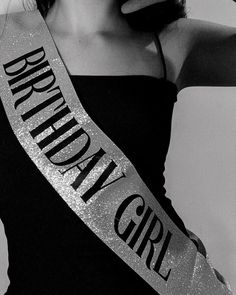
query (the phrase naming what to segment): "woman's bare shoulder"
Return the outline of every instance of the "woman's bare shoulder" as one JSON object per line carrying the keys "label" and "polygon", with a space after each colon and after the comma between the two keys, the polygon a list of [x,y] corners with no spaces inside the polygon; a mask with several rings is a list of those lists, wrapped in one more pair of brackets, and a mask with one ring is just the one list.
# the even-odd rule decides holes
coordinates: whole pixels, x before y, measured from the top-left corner
{"label": "woman's bare shoulder", "polygon": [[168,39],[175,39],[175,42],[182,41],[190,42],[188,41],[197,38],[209,38],[207,37],[215,38],[223,36],[230,35],[235,32],[236,28],[221,24],[204,20],[189,18],[181,18],[166,26],[166,27],[161,34],[163,38]]}
{"label": "woman's bare shoulder", "polygon": [[182,67],[185,61],[194,48],[201,45],[203,43],[206,45],[236,33],[236,28],[216,23],[203,20],[188,18],[180,18],[165,27],[160,34],[160,40],[162,44],[167,63],[167,69],[169,72],[169,79],[176,83]]}
{"label": "woman's bare shoulder", "polygon": [[[188,18],[182,18],[170,24],[161,32],[160,37],[167,62],[167,69],[170,73],[170,79],[177,84],[184,82],[178,81],[182,69],[184,64],[186,69],[187,61],[191,60],[191,67],[194,67],[194,63],[199,63],[199,50],[201,50],[201,57],[204,59],[208,52],[216,51],[216,48],[223,48],[223,45],[233,36],[235,36],[236,28],[216,23],[203,20]],[[188,59],[190,55],[192,59]],[[182,78],[185,75],[181,75]]]}

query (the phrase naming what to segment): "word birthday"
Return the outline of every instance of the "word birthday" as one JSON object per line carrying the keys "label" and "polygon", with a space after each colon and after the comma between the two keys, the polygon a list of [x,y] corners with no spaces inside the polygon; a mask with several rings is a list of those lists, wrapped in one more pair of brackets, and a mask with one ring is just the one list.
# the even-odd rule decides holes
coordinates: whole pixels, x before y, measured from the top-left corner
{"label": "word birthday", "polygon": [[[14,99],[14,108],[21,118],[24,123],[32,122],[38,115],[42,121],[36,120],[37,125],[28,130],[32,139],[37,145],[48,160],[57,167],[58,171],[64,176],[72,170],[77,172],[76,177],[70,185],[76,192],[87,179],[89,175],[97,166],[100,160],[106,155],[106,151],[100,147],[95,153],[89,151],[93,144],[91,136],[84,130],[73,116],[71,111],[63,95],[59,86],[56,86],[56,77],[46,57],[45,51],[42,46],[3,65],[4,71],[8,78],[8,84]],[[171,268],[165,274],[161,273],[161,269],[162,263],[170,242],[172,234],[169,231],[165,234],[163,223],[153,211],[146,203],[143,197],[139,195],[130,195],[119,206],[114,221],[114,229],[116,233],[139,257],[143,257],[144,251],[149,246],[149,251],[145,258],[146,266],[157,273],[163,280],[167,281],[171,272]],[[86,204],[96,193],[127,176],[122,172],[118,178],[114,179],[108,183],[108,179],[117,167],[117,164],[111,159],[102,170],[98,168],[97,177],[86,191],[80,196]],[[122,217],[125,213],[127,208],[137,200],[143,203],[137,206],[134,215],[139,218],[140,222],[134,221],[131,217],[129,223],[124,230],[120,231],[120,226]],[[73,154],[65,153],[63,159],[55,160],[55,156],[70,146],[77,151]],[[157,257],[155,246],[160,243],[161,247]],[[39,140],[36,140],[49,129],[51,132]],[[31,104],[30,101],[37,95],[36,103]],[[56,128],[56,126],[64,118],[65,123]],[[76,140],[80,140],[77,146],[73,145]],[[39,87],[39,82],[44,85]]]}
{"label": "word birthday", "polygon": [[[28,92],[16,100],[13,107],[17,109],[21,104],[25,103],[31,98],[34,93],[42,93],[47,91],[47,94],[54,93],[49,98],[43,101],[38,100],[40,103],[20,116],[24,122],[41,112],[41,113],[51,105],[60,102],[60,104],[52,110],[52,115],[34,129],[29,132],[34,139],[50,127],[53,132],[36,144],[44,152],[47,147],[65,134],[72,133],[63,140],[56,144],[44,153],[48,160],[55,165],[61,167],[71,165],[66,171],[59,171],[65,174],[71,169],[77,168],[80,172],[78,176],[70,186],[76,191],[78,188],[94,168],[98,162],[106,153],[102,148],[79,163],[77,161],[85,155],[91,145],[91,139],[88,133],[82,128],[79,125],[75,118],[73,117],[60,127],[56,129],[55,127],[56,123],[70,115],[71,117],[71,111],[67,105],[59,86],[54,87],[56,79],[52,69],[48,70],[49,62],[45,60],[46,54],[42,47],[31,52],[4,65],[5,73],[13,78],[8,81],[11,91],[14,96],[28,89]],[[94,184],[81,198],[86,202],[96,193],[103,188],[104,183],[117,166],[112,159]],[[53,161],[53,157],[77,139],[84,137],[86,139],[84,144],[76,154],[69,158],[59,162]],[[13,88],[14,85],[38,72],[44,70],[42,73],[31,79]],[[50,82],[42,87],[37,87],[36,84],[51,78]],[[22,67],[10,72],[11,67],[16,66],[18,63]],[[81,165],[85,161],[89,163],[82,169]],[[31,61],[28,59],[39,56],[38,58]],[[122,174],[116,181],[125,176]],[[24,62],[22,66],[22,61]]]}

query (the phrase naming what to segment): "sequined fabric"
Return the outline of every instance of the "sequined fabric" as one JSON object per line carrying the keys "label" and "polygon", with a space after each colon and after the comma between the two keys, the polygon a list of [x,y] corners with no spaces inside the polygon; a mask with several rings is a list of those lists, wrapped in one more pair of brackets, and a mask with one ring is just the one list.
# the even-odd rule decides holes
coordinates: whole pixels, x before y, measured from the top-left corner
{"label": "sequined fabric", "polygon": [[161,295],[170,294],[232,294],[230,290],[218,280],[213,269],[209,263],[197,250],[195,246],[189,238],[181,232],[164,211],[143,182],[131,162],[111,140],[97,127],[85,111],[79,101],[63,64],[59,57],[45,23],[37,10],[29,13],[20,13],[9,15],[1,42],[2,57],[0,75],[1,83],[0,94],[11,126],[20,143],[36,166],[67,204],[99,238]]}

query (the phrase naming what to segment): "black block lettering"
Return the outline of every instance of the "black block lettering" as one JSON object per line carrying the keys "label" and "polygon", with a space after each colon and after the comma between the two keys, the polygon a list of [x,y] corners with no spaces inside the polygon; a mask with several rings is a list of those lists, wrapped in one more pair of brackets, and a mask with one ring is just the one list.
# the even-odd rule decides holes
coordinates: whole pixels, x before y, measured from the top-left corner
{"label": "black block lettering", "polygon": [[28,111],[24,114],[21,116],[24,122],[25,121],[27,120],[38,113],[50,105],[54,103],[58,100],[62,98],[63,98],[63,99],[60,105],[55,108],[54,111],[55,111],[62,107],[66,103],[65,100],[62,94],[59,86],[57,86],[49,91],[49,93],[57,89],[58,91],[59,89],[59,93],[56,93],[56,94],[45,101],[41,103],[37,106]]}
{"label": "black block lettering", "polygon": [[[3,65],[5,72],[8,76],[15,76],[20,74],[26,69],[28,65],[35,65],[39,63],[44,59],[46,55],[44,50],[43,47],[41,47],[37,49],[22,56],[14,60]],[[17,70],[11,72],[7,70],[9,68],[16,65],[17,63],[21,62],[23,61],[25,62],[24,65]],[[33,61],[29,61],[28,58],[37,56],[38,55],[39,55],[38,59],[37,59]]]}
{"label": "black block lettering", "polygon": [[[150,249],[146,260],[146,264],[149,269],[150,269],[151,260],[152,260],[154,253],[154,244],[156,244],[160,242],[162,238],[163,234],[163,227],[162,223],[159,218],[155,215],[154,216],[148,228],[140,245],[136,253],[141,257],[145,248],[147,248],[146,247],[148,243],[150,245]],[[156,225],[157,221],[159,221],[160,227],[157,237],[153,239],[151,236]]]}
{"label": "black block lettering", "polygon": [[169,244],[171,239],[172,234],[169,230],[162,246],[162,248],[159,255],[154,267],[153,270],[157,273],[166,281],[168,280],[171,270],[170,268],[166,276],[162,275],[160,272],[161,265],[163,260]]}
{"label": "black block lettering", "polygon": [[135,194],[128,197],[124,200],[118,209],[115,216],[114,224],[114,228],[117,235],[125,242],[126,242],[136,225],[136,224],[131,218],[131,220],[123,233],[120,233],[119,228],[119,224],[123,214],[128,206],[136,199],[141,198],[142,202],[142,205],[137,206],[136,210],[136,214],[139,216],[141,216],[143,214],[145,206],[144,199],[139,195]]}
{"label": "black block lettering", "polygon": [[[14,104],[15,109],[22,103],[27,100],[31,96],[33,92],[38,92],[38,93],[46,91],[51,88],[54,84],[56,80],[56,78],[52,70],[49,70],[45,72],[21,85],[11,90],[13,95],[26,89],[30,87],[30,91],[25,95],[17,100],[16,99],[15,106]],[[48,77],[52,77],[52,81],[50,81],[47,85],[40,88],[35,87],[35,84],[42,81],[47,78],[50,78]]]}

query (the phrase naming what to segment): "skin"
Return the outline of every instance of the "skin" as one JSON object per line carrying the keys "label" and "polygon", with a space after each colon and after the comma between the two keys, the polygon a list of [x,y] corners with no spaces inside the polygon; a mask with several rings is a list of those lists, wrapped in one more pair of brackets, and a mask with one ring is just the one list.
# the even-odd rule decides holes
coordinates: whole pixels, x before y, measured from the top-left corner
{"label": "skin", "polygon": [[146,7],[150,5],[158,3],[165,2],[165,0],[129,0],[124,3],[121,8],[123,14],[124,13],[129,13],[134,12],[138,10]]}
{"label": "skin", "polygon": [[[123,5],[121,13],[115,0],[56,0],[55,4],[50,10],[46,20],[60,54],[69,73],[81,75],[148,75],[160,78],[163,74],[162,65],[160,55],[155,46],[153,34],[134,31],[129,27],[124,18],[123,13],[128,13],[155,2],[164,2],[160,0],[131,0]],[[192,86],[236,86],[236,28],[229,27],[204,21],[189,19],[179,19],[166,27],[159,35],[162,45],[167,65],[168,80],[176,83],[179,91],[184,88]]]}
{"label": "skin", "polygon": [[61,56],[67,69],[70,74],[101,75],[125,75],[140,74],[158,77],[162,76],[162,69],[161,62],[157,54],[153,34],[149,33],[142,33],[134,31],[129,27],[115,0],[56,0],[55,4],[50,10],[48,15],[45,20],[52,35]]}

